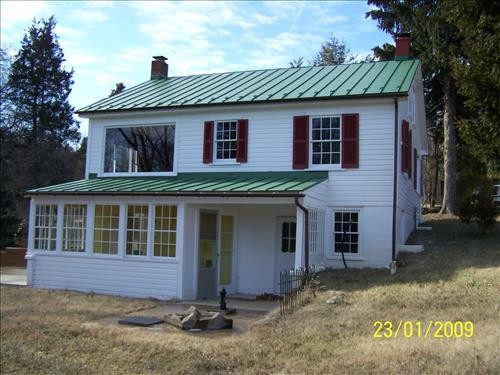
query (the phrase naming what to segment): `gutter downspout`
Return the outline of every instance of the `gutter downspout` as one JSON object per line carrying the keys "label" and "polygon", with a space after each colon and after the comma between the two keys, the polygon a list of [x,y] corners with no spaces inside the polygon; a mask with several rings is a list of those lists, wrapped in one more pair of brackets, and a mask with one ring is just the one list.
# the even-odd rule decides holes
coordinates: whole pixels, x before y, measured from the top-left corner
{"label": "gutter downspout", "polygon": [[398,186],[397,182],[398,174],[398,115],[398,99],[394,97],[394,114],[395,118],[394,127],[394,159],[393,182],[393,192],[392,223],[392,261],[394,262],[396,259],[396,222],[397,200],[397,190]]}
{"label": "gutter downspout", "polygon": [[300,208],[304,213],[305,217],[305,222],[304,229],[305,233],[304,238],[305,243],[304,244],[304,251],[305,259],[304,261],[306,274],[307,273],[309,272],[309,223],[308,216],[309,212],[307,208],[300,203],[298,197],[295,197],[295,202],[296,206]]}

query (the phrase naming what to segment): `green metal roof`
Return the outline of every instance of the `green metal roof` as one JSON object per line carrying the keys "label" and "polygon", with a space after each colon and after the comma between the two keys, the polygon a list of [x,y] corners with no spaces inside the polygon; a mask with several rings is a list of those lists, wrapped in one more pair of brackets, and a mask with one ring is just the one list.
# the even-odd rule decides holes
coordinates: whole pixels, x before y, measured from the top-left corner
{"label": "green metal roof", "polygon": [[76,112],[82,115],[94,113],[135,110],[252,103],[282,102],[368,96],[393,95],[403,95],[408,92],[420,62],[416,60],[402,60],[398,61],[375,62],[298,68],[289,68],[262,70],[196,75],[149,80],[112,97],[103,99]]}
{"label": "green metal roof", "polygon": [[328,172],[240,172],[238,173],[181,173],[176,176],[168,177],[106,177],[85,179],[41,188],[27,191],[27,195],[154,195],[179,196],[301,196],[302,192],[328,179]]}

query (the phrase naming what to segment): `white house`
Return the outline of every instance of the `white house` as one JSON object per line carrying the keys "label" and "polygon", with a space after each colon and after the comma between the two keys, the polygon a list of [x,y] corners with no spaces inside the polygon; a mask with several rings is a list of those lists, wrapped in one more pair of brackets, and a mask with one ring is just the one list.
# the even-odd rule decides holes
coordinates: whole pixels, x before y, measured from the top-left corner
{"label": "white house", "polygon": [[342,251],[349,267],[385,267],[396,258],[398,251],[420,219],[421,187],[421,158],[427,151],[422,80],[420,62],[409,57],[408,39],[397,39],[396,61],[363,63],[333,66],[277,69],[172,77],[168,77],[168,65],[163,57],[154,57],[151,80],[81,109],[78,114],[89,119],[89,129],[85,179],[28,191],[31,201],[28,253],[28,284],[36,288],[67,289],[128,296],[185,299],[214,297],[223,286],[231,293],[257,294],[277,291],[280,270],[308,265],[342,267]]}

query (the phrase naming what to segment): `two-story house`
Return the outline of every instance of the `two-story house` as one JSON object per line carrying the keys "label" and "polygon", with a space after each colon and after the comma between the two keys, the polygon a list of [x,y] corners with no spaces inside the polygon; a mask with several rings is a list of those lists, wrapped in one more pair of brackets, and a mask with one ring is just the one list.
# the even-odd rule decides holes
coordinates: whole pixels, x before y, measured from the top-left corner
{"label": "two-story house", "polygon": [[88,144],[85,179],[28,191],[31,198],[28,250],[28,284],[37,288],[67,289],[128,296],[185,299],[214,297],[223,285],[229,293],[255,294],[278,291],[279,271],[309,265],[343,268],[342,252],[349,267],[385,267],[395,260],[399,249],[420,220],[421,186],[421,159],[427,150],[422,80],[420,62],[409,57],[409,40],[401,37],[397,42],[395,61],[360,63],[332,66],[277,69],[169,77],[167,63],[163,57],[154,57],[150,80],[79,110],[79,115],[89,119]]}

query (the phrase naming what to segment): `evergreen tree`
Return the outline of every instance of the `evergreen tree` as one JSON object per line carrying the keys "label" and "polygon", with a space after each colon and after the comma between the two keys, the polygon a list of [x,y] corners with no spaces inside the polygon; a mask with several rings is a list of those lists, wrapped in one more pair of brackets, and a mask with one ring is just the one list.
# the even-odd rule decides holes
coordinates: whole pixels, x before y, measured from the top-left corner
{"label": "evergreen tree", "polygon": [[124,91],[126,87],[124,83],[122,82],[118,82],[120,83],[116,83],[116,87],[113,89],[112,90],[109,96],[110,97],[111,97],[120,93]]}
{"label": "evergreen tree", "polygon": [[331,65],[335,65],[353,62],[354,58],[350,53],[350,51],[344,41],[341,41],[332,35],[329,40],[322,44],[322,46],[313,59],[311,65],[316,66]]}
{"label": "evergreen tree", "polygon": [[[64,70],[64,55],[54,31],[56,23],[54,16],[46,20],[34,21],[21,42],[21,47],[11,64],[5,84],[2,77],[2,108],[0,128],[1,156],[0,160],[2,176],[1,189],[2,201],[8,199],[15,202],[15,215],[19,221],[27,216],[26,200],[23,199],[24,192],[28,189],[79,178],[83,173],[80,166],[79,157],[73,149],[80,137],[79,125],[73,118],[74,109],[69,103],[68,99],[73,83],[73,71]],[[1,220],[10,219],[13,206],[2,203]],[[2,233],[1,243],[6,243],[3,238],[6,234]]]}
{"label": "evergreen tree", "polygon": [[441,213],[458,213],[456,201],[457,156],[456,143],[457,96],[455,79],[453,75],[454,61],[461,56],[461,44],[460,35],[456,26],[453,22],[449,22],[445,2],[434,0],[368,0],[368,4],[377,7],[366,14],[377,21],[379,28],[393,35],[403,32],[409,32],[412,37],[412,45],[414,54],[422,60],[426,87],[434,87],[439,86],[442,93],[442,111],[438,113],[442,118],[444,134],[444,192]]}

